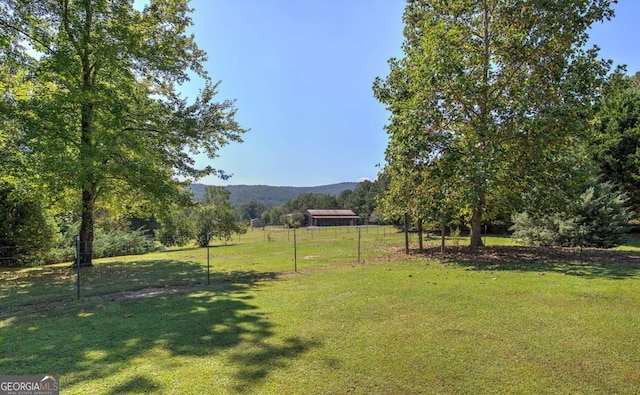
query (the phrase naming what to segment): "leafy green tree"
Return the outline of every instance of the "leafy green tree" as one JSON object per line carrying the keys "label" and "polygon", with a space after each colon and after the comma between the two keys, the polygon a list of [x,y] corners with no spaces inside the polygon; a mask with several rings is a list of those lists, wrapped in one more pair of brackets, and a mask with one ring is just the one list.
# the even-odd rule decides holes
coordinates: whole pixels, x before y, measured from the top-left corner
{"label": "leafy green tree", "polygon": [[308,193],[303,193],[288,202],[284,204],[284,208],[285,214],[296,212],[305,213],[303,212],[309,209],[339,209],[340,207],[336,197],[328,194]]}
{"label": "leafy green tree", "polygon": [[156,237],[163,245],[170,246],[185,246],[195,238],[196,231],[195,212],[193,208],[189,207],[182,207],[174,206],[163,214],[159,216],[159,221],[160,227],[156,232]]}
{"label": "leafy green tree", "polygon": [[341,208],[348,209],[350,203],[351,195],[352,197],[354,191],[349,189],[343,191],[338,195],[337,199],[338,203]]}
{"label": "leafy green tree", "polygon": [[[101,206],[109,206],[111,212],[148,212],[151,207],[187,200],[177,176],[197,178],[211,174],[224,174],[210,167],[197,168],[193,156],[201,152],[213,158],[221,146],[233,141],[241,141],[240,135],[245,132],[234,119],[235,111],[232,101],[214,102],[217,84],[211,83],[203,66],[206,56],[187,32],[191,22],[187,0],[151,0],[142,11],[135,10],[131,1],[67,0],[0,0],[0,30],[1,58],[9,60],[9,76],[31,86],[28,92],[7,91],[10,117],[3,117],[1,128],[10,132],[10,150],[30,153],[29,174],[39,177],[55,197],[57,191],[69,189],[77,192],[82,219],[80,230],[82,264],[91,265],[94,230],[94,211]],[[190,103],[177,93],[177,87],[188,80],[192,74],[206,82],[197,99]],[[17,43],[5,44],[8,36],[19,38]]]}
{"label": "leafy green tree", "polygon": [[373,182],[368,180],[358,183],[350,196],[346,207],[355,213],[366,222],[368,223],[377,206],[376,199],[384,192],[380,189],[380,185],[377,180]]}
{"label": "leafy green tree", "polygon": [[525,212],[514,215],[512,228],[515,237],[525,241],[531,245],[577,247],[593,247],[610,248],[623,243],[626,230],[625,226],[630,217],[630,212],[625,206],[627,198],[624,194],[615,191],[611,183],[597,183],[588,188],[562,212],[553,213],[549,215],[535,215]]}
{"label": "leafy green tree", "polygon": [[280,220],[285,225],[290,228],[299,228],[303,223],[305,218],[303,212],[297,211],[291,213],[283,215]]}
{"label": "leafy green tree", "polygon": [[624,192],[629,196],[629,203],[637,212],[640,206],[640,72],[633,77],[617,76],[605,92],[599,103],[590,144],[596,162],[600,165],[603,180],[611,182],[621,187]]}
{"label": "leafy green tree", "polygon": [[434,219],[463,215],[471,225],[471,246],[482,246],[481,227],[483,219],[495,212],[510,211],[535,204],[541,207],[561,204],[573,185],[581,180],[582,163],[589,162],[581,144],[593,101],[610,64],[597,59],[597,49],[585,49],[588,28],[593,23],[612,16],[611,1],[603,0],[574,1],[562,0],[545,2],[489,0],[455,0],[443,1],[409,0],[404,13],[404,58],[389,60],[390,72],[385,80],[375,79],[374,94],[392,114],[387,130],[390,140],[386,151],[387,171],[391,178],[386,209]]}
{"label": "leafy green tree", "polygon": [[206,246],[211,238],[217,238],[225,241],[225,246],[233,234],[241,234],[246,233],[247,228],[236,221],[236,218],[230,202],[230,192],[223,187],[208,187],[205,192],[204,197],[204,201],[197,209],[197,241],[201,247]]}
{"label": "leafy green tree", "polygon": [[264,224],[268,224],[267,225],[272,223],[272,219],[271,215],[272,215],[270,210],[267,210],[262,213],[261,218],[263,220]]}
{"label": "leafy green tree", "polygon": [[237,216],[239,220],[249,220],[259,218],[261,218],[263,212],[264,212],[268,209],[264,204],[251,200],[239,206],[236,211],[237,212]]}
{"label": "leafy green tree", "polygon": [[0,182],[0,266],[13,266],[42,261],[44,255],[50,251],[56,240],[56,232],[51,218],[46,212],[37,197],[17,186],[12,185],[6,182]]}
{"label": "leafy green tree", "polygon": [[282,224],[285,223],[281,221],[281,219],[285,213],[284,212],[284,205],[280,205],[272,208],[263,214],[263,218],[267,224]]}

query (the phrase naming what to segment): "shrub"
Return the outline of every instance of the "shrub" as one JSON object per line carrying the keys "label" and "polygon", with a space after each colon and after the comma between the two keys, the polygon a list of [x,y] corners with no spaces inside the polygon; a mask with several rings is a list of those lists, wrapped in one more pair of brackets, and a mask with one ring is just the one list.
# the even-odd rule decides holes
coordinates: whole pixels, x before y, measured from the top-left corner
{"label": "shrub", "polygon": [[565,212],[552,214],[544,216],[533,216],[526,212],[513,215],[514,224],[511,229],[514,233],[514,237],[524,241],[530,245],[551,246],[611,248],[624,242],[625,225],[630,218],[630,212],[625,206],[627,199],[624,194],[615,191],[611,183],[601,183],[588,187],[577,200],[569,204]]}
{"label": "shrub", "polygon": [[106,231],[98,230],[94,238],[93,255],[96,258],[110,257],[128,255],[137,255],[155,251],[157,247],[153,240],[145,229],[141,228],[133,231],[117,229],[113,229]]}
{"label": "shrub", "polygon": [[[147,234],[150,233],[143,228],[131,231],[126,229],[121,229],[117,228],[109,229],[97,228],[94,235],[93,252],[93,258],[99,258],[142,254],[159,250],[163,247]],[[46,257],[46,263],[53,263],[70,262],[74,260],[76,256],[75,235],[78,229],[78,224],[74,224],[65,235],[63,238],[64,242],[60,243],[58,247],[49,252]]]}
{"label": "shrub", "polygon": [[159,218],[160,227],[156,232],[156,237],[164,246],[184,246],[194,239],[196,230],[195,217],[193,210],[186,208],[174,207],[172,210]]}
{"label": "shrub", "polygon": [[41,263],[44,255],[49,252],[55,242],[55,228],[51,219],[47,214],[39,200],[34,196],[18,186],[3,182],[0,186],[0,266],[22,266]]}

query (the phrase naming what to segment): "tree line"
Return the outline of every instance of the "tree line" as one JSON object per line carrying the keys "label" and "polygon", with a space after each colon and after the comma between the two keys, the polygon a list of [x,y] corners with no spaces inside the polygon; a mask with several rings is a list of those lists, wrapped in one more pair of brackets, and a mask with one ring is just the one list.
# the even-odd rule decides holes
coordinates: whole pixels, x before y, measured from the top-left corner
{"label": "tree line", "polygon": [[[310,187],[277,186],[259,185],[230,185],[225,187],[230,193],[232,205],[237,206],[252,201],[259,203],[269,208],[283,204],[303,193],[316,193],[323,194],[338,195],[343,191],[349,189],[353,190],[357,183],[355,182],[343,182],[341,183]],[[191,188],[194,194],[194,198],[198,200],[202,198],[207,185],[192,183]]]}

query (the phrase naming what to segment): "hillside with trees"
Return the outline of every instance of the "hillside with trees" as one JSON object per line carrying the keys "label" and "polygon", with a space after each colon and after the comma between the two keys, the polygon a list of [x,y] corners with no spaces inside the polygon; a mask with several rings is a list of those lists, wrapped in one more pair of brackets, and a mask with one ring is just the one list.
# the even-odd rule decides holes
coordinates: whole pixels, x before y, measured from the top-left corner
{"label": "hillside with trees", "polygon": [[[299,195],[307,193],[322,194],[327,194],[337,196],[345,190],[353,190],[358,183],[352,182],[341,183],[310,187],[277,186],[257,185],[232,185],[224,187],[230,192],[230,200],[233,206],[238,206],[251,201],[259,203],[269,208],[286,203]],[[202,184],[195,183],[191,185],[195,200],[202,200],[207,186]]]}
{"label": "hillside with trees", "polygon": [[385,189],[388,184],[388,178],[382,174],[377,181],[371,181],[366,180],[356,184],[354,190],[348,189],[344,190],[337,196],[325,193],[303,193],[283,204],[264,211],[261,217],[266,224],[273,224],[293,226],[299,226],[303,224],[304,212],[309,209],[349,209],[360,217],[360,224],[377,223],[381,220],[381,215],[377,209],[378,201],[382,198]]}

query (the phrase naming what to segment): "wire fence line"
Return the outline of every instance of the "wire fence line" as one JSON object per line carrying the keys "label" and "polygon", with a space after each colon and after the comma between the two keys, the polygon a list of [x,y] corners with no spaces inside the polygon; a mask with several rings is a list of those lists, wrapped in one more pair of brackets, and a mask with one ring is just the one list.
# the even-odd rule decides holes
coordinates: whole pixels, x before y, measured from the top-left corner
{"label": "wire fence line", "polygon": [[[90,300],[97,298],[115,299],[195,287],[206,287],[210,284],[244,284],[275,277],[282,273],[304,272],[339,265],[346,267],[350,264],[385,264],[404,253],[405,233],[391,226],[355,226],[351,227],[324,227],[289,229],[277,228],[250,229],[246,234],[237,235],[227,242],[215,240],[204,248],[194,246],[170,249],[148,254],[123,256],[93,260],[94,268],[68,263],[35,267],[0,267],[0,319],[18,310],[63,301]],[[424,249],[440,248],[441,235],[428,233],[422,236]],[[26,251],[28,247],[0,246],[0,259],[15,259],[9,255],[19,251]],[[445,241],[448,246],[468,244],[468,237],[448,236]],[[419,249],[419,234],[409,233],[410,250],[414,252]],[[488,237],[490,245],[502,245],[511,241],[506,237]],[[76,251],[76,263],[79,255]]]}
{"label": "wire fence line", "polygon": [[[152,289],[168,289],[175,287],[205,286],[212,283],[246,282],[256,277],[286,272],[294,272],[329,265],[347,263],[365,263],[383,256],[390,252],[395,253],[403,249],[404,234],[391,226],[347,226],[288,229],[280,228],[253,229],[244,234],[235,236],[225,245],[220,241],[214,241],[204,248],[193,247],[170,249],[150,254],[101,259],[94,259],[94,267],[87,268],[69,263],[27,269],[5,268],[0,273],[0,309],[54,301],[83,299],[128,293]],[[417,246],[418,236],[412,233],[410,237],[413,247]]]}

